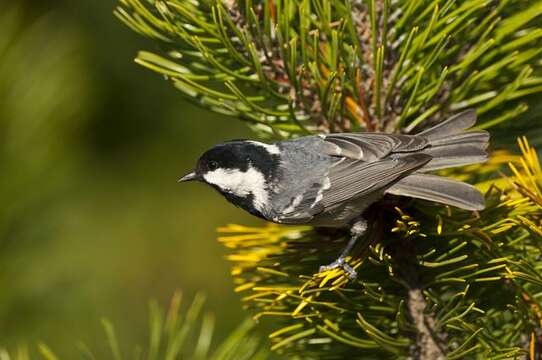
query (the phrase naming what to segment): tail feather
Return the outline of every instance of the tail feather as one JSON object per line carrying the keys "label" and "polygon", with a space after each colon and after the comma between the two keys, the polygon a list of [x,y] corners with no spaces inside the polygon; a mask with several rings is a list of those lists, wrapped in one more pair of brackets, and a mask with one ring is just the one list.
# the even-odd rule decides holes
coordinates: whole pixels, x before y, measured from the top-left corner
{"label": "tail feather", "polygon": [[485,205],[484,199],[481,193],[471,185],[451,179],[433,175],[421,174],[413,174],[402,179],[391,187],[386,192],[394,195],[407,196],[445,204],[472,211],[484,209]]}
{"label": "tail feather", "polygon": [[441,139],[446,137],[452,135],[459,133],[466,129],[471,128],[476,122],[476,111],[473,109],[469,109],[451,117],[445,121],[417,134],[422,136],[431,141]]}
{"label": "tail feather", "polygon": [[489,139],[489,132],[483,131],[470,131],[448,136],[440,139],[429,141],[433,147],[444,145],[449,145],[467,143],[479,145],[483,149],[487,148]]}
{"label": "tail feather", "polygon": [[476,144],[477,143],[465,143],[461,144],[455,144],[431,147],[422,152],[433,157],[424,167],[419,170],[419,172],[425,172],[477,163],[481,163],[487,161],[488,157],[487,153],[484,147]]}
{"label": "tail feather", "polygon": [[424,172],[487,161],[487,149],[490,135],[484,130],[472,131],[465,131],[473,126],[476,121],[476,110],[467,110],[437,125],[418,134],[428,140],[429,145],[420,152],[432,156],[430,161],[415,173],[401,179],[385,192],[392,194],[417,198],[445,204],[468,210],[480,210],[485,207],[483,195],[471,185],[455,180],[433,175],[424,174]]}
{"label": "tail feather", "polygon": [[423,150],[423,153],[430,155],[434,158],[418,172],[424,172],[453,167],[484,162],[487,160],[487,150],[489,139],[489,133],[483,130],[473,131],[463,131],[475,125],[476,119],[476,114],[475,110],[467,110],[450,118],[442,123],[437,125],[418,134],[426,138],[429,142],[429,146]]}

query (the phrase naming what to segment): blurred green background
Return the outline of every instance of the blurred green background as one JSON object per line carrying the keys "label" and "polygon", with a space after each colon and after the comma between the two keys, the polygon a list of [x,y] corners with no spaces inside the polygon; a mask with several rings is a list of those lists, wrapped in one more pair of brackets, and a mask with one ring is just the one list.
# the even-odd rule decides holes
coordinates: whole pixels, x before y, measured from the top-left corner
{"label": "blurred green background", "polygon": [[255,220],[229,205],[214,192],[198,184],[177,184],[177,178],[192,167],[199,154],[213,144],[227,139],[251,136],[248,129],[240,122],[202,111],[183,101],[182,96],[160,77],[136,65],[132,60],[138,49],[156,50],[156,45],[125,28],[111,15],[116,2],[112,0],[62,0],[51,1],[0,0],[0,214],[0,346],[13,347],[43,340],[63,358],[75,358],[77,341],[84,341],[99,354],[106,351],[99,319],[104,316],[115,322],[122,344],[146,343],[148,300],[156,297],[164,306],[174,291],[181,288],[188,299],[199,289],[209,296],[207,308],[218,315],[218,337],[233,329],[244,316],[229,276],[229,266],[223,258],[225,251],[215,240],[217,226],[230,222],[253,224]]}

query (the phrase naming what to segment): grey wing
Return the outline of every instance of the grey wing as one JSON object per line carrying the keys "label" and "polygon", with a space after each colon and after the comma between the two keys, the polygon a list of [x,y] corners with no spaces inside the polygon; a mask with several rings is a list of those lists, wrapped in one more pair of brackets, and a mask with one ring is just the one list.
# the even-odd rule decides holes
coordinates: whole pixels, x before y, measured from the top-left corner
{"label": "grey wing", "polygon": [[278,216],[274,220],[281,223],[292,224],[298,224],[307,223],[320,213],[331,210],[349,200],[358,198],[389,186],[402,177],[415,171],[431,160],[430,156],[423,154],[408,154],[384,159],[372,162],[343,158],[337,161],[329,170],[320,184],[315,184],[299,195],[298,201],[295,201]]}
{"label": "grey wing", "polygon": [[428,141],[423,137],[415,135],[405,135],[378,133],[339,133],[333,134],[323,135],[322,138],[325,142],[324,151],[327,155],[343,157],[371,162],[381,159],[392,153],[401,153],[418,151],[428,146]]}
{"label": "grey wing", "polygon": [[331,168],[328,176],[330,184],[330,188],[322,192],[322,197],[319,202],[321,206],[327,209],[331,208],[349,199],[363,196],[386,187],[393,183],[403,176],[411,173],[420,168],[431,160],[431,156],[423,154],[411,154],[403,156],[392,157],[381,160],[368,163],[360,160],[352,160],[346,159],[336,166]]}

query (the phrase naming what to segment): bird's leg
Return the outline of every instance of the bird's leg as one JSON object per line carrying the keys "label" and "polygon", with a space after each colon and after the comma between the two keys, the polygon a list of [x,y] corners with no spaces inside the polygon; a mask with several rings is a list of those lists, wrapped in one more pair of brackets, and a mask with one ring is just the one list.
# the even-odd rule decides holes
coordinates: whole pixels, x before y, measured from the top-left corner
{"label": "bird's leg", "polygon": [[350,229],[351,238],[341,253],[337,260],[330,264],[325,266],[321,266],[319,270],[321,272],[338,268],[342,268],[348,275],[349,279],[355,279],[357,275],[356,271],[348,264],[346,262],[346,258],[354,246],[357,240],[364,234],[367,229],[367,225],[366,221],[362,217],[353,223]]}

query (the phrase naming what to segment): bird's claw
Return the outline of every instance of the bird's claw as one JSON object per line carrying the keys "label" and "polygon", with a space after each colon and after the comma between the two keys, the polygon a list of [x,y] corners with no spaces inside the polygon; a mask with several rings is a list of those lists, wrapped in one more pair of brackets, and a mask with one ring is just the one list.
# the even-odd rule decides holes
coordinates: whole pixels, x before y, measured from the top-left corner
{"label": "bird's claw", "polygon": [[357,278],[357,272],[348,264],[346,262],[344,258],[340,258],[328,265],[320,266],[319,271],[319,272],[323,272],[339,268],[343,269],[346,273],[349,279],[353,280]]}

